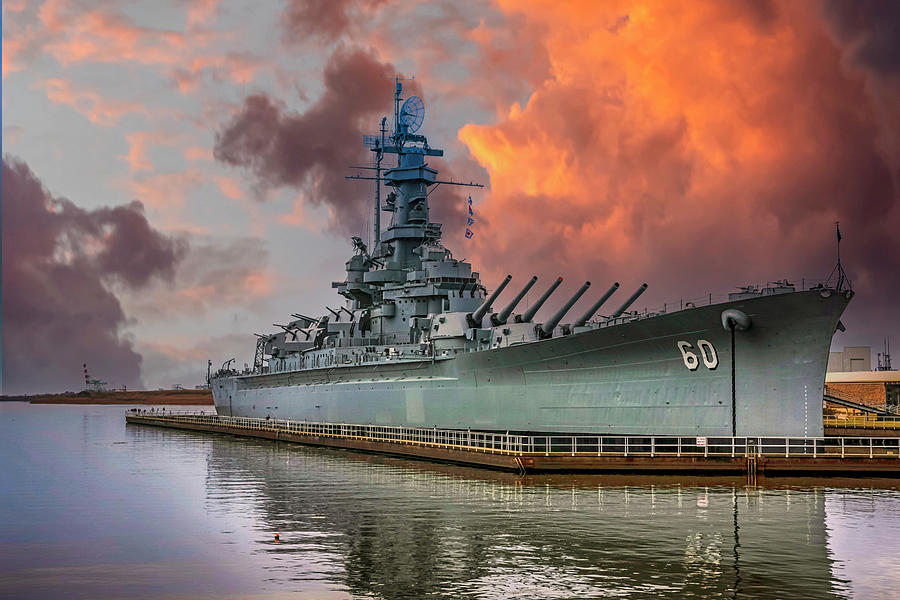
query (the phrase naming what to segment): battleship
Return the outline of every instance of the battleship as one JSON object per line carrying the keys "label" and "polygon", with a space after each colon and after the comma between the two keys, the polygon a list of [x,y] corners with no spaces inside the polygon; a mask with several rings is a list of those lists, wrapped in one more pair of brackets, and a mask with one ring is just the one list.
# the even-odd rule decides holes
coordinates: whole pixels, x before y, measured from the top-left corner
{"label": "battleship", "polygon": [[[350,178],[375,181],[373,242],[369,245],[355,236],[344,279],[332,284],[342,302],[319,317],[296,313],[274,333],[257,334],[254,363],[239,372],[228,361],[209,381],[218,415],[339,423],[374,424],[513,432],[551,432],[636,435],[822,437],[824,379],[831,339],[853,294],[840,266],[837,280],[799,291],[786,280],[764,287],[744,287],[720,303],[651,312],[630,310],[648,284],[612,303],[618,307],[602,316],[599,311],[619,292],[615,282],[585,310],[570,316],[575,303],[591,289],[590,281],[579,286],[545,321],[536,321],[537,313],[560,288],[564,278],[556,277],[522,313],[515,310],[539,280],[534,276],[505,300],[500,298],[513,277],[508,276],[489,294],[471,263],[456,258],[442,243],[441,224],[429,220],[429,194],[439,185],[479,185],[441,180],[426,159],[443,155],[419,131],[424,119],[424,104],[416,95],[403,99],[403,80],[396,79],[391,128],[383,118],[379,135],[364,138],[374,155],[371,175]],[[389,226],[381,230],[381,213],[390,214]],[[396,166],[381,165],[384,158],[396,156]],[[382,200],[381,187],[392,190]]]}

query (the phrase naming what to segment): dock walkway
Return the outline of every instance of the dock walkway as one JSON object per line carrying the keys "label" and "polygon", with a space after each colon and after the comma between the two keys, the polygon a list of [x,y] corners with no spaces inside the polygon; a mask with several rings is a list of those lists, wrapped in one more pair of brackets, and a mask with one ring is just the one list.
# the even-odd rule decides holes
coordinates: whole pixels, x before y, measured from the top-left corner
{"label": "dock walkway", "polygon": [[900,476],[900,437],[837,437],[815,438],[632,436],[594,435],[528,435],[413,427],[311,422],[224,416],[200,413],[153,412],[133,408],[126,416],[127,423],[234,435],[469,465],[527,473],[546,472],[632,472],[739,473],[774,475],[794,474]]}

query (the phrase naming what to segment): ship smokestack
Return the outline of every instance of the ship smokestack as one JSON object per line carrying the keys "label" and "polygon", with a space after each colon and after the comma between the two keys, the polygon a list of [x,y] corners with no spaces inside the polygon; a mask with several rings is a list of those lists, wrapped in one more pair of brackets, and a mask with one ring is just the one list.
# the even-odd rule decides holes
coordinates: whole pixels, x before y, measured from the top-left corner
{"label": "ship smokestack", "polygon": [[491,318],[493,325],[498,326],[506,323],[509,317],[516,306],[536,282],[538,278],[534,275],[531,279],[507,306],[497,315]]}
{"label": "ship smokestack", "polygon": [[583,326],[599,309],[612,295],[620,286],[619,282],[615,282],[603,296],[587,311],[577,320],[573,324],[573,326]]}
{"label": "ship smokestack", "polygon": [[577,291],[563,307],[546,322],[541,327],[541,331],[544,336],[549,336],[558,323],[587,290],[590,286],[592,284],[588,281]]}
{"label": "ship smokestack", "polygon": [[625,303],[610,316],[610,319],[614,319],[618,317],[626,311],[648,287],[648,284],[644,283],[628,298]]}
{"label": "ship smokestack", "polygon": [[491,306],[494,301],[505,288],[511,280],[511,275],[507,275],[506,277],[497,288],[474,313],[471,313],[468,317],[470,327],[479,327],[483,318]]}
{"label": "ship smokestack", "polygon": [[531,321],[537,312],[546,301],[555,291],[562,282],[563,278],[559,276],[558,278],[533,306],[517,319],[517,322],[531,322]]}

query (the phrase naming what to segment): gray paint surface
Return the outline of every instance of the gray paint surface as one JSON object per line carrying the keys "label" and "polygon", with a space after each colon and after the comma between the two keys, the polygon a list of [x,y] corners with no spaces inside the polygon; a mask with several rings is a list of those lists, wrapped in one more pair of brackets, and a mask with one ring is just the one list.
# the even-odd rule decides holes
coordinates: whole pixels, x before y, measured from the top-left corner
{"label": "gray paint surface", "polygon": [[[452,358],[372,366],[348,366],[218,379],[214,383],[215,402],[219,413],[315,421],[389,424],[502,430],[674,435],[731,435],[730,333],[721,326],[720,313],[729,307],[745,311],[753,320],[753,328],[736,335],[737,435],[823,436],[821,399],[831,334],[849,299],[842,293],[825,298],[817,291],[776,295],[691,309],[565,336],[501,348],[459,354]],[[708,340],[716,350],[718,365],[712,370],[702,364],[693,372],[686,367],[676,341]]]}

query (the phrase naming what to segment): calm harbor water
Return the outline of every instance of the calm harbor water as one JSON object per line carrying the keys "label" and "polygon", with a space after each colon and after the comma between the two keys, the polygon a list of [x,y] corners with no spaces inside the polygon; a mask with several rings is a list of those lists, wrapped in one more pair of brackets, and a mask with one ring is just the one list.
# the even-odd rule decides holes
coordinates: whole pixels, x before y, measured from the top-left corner
{"label": "calm harbor water", "polygon": [[29,405],[0,402],[0,598],[486,598],[900,598],[900,481],[777,479],[749,489],[741,479],[580,476],[527,477],[224,436],[125,425],[123,407]]}

